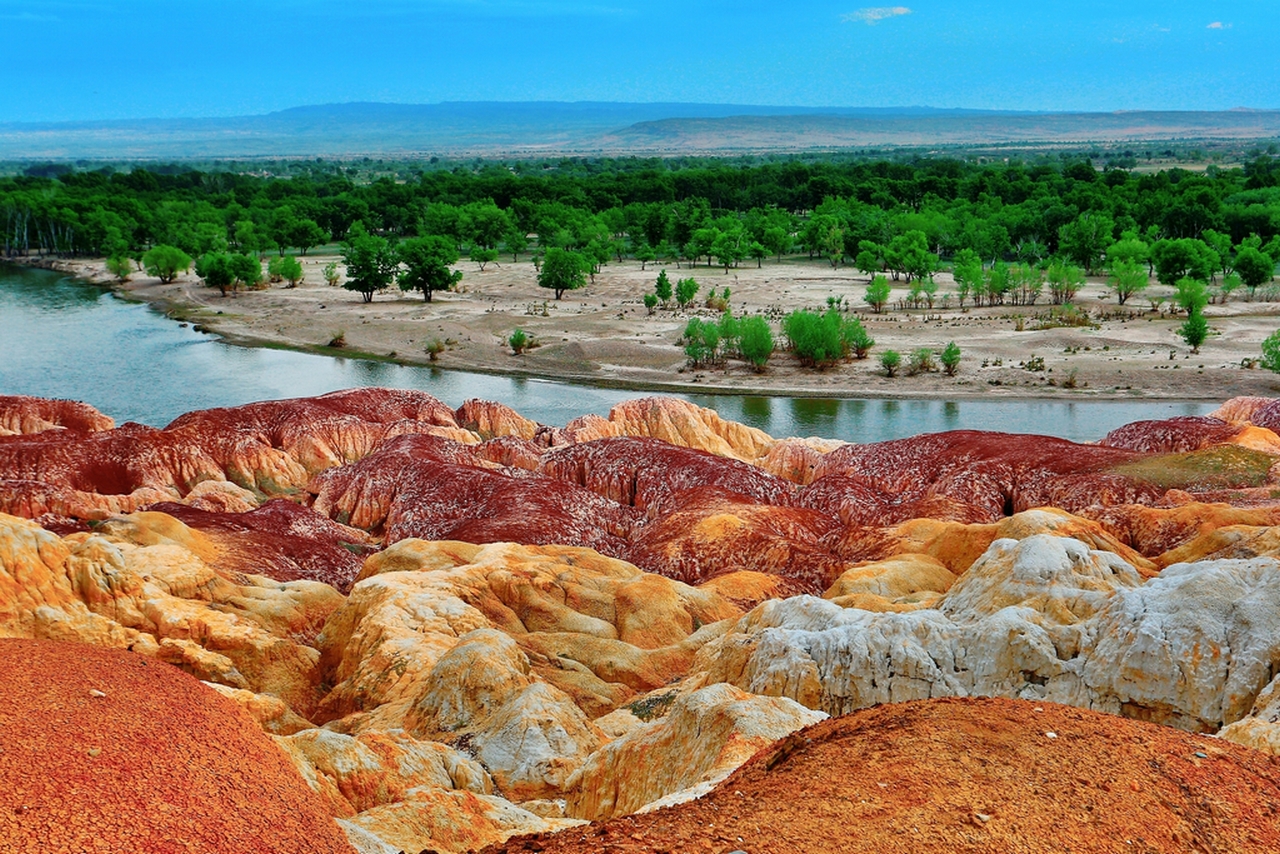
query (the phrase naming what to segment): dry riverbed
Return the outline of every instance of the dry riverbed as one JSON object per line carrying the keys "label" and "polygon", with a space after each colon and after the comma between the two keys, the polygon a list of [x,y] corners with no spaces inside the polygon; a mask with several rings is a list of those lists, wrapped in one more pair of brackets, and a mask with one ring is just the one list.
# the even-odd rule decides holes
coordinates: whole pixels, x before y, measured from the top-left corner
{"label": "dry riverbed", "polygon": [[[1176,335],[1183,318],[1153,310],[1145,294],[1119,307],[1100,279],[1092,279],[1075,300],[1097,326],[1038,328],[1050,306],[973,308],[942,307],[941,296],[955,289],[949,274],[940,274],[936,308],[872,314],[861,298],[868,279],[851,269],[800,260],[747,265],[726,274],[721,268],[667,269],[672,282],[692,274],[702,286],[693,310],[658,309],[650,316],[640,300],[652,288],[658,269],[629,262],[608,265],[585,289],[568,292],[561,301],[537,285],[535,267],[527,260],[488,265],[460,262],[464,277],[457,292],[437,293],[430,304],[418,294],[391,290],[364,304],[359,294],[325,284],[321,270],[333,257],[303,257],[305,279],[296,289],[278,285],[225,298],[189,274],[166,286],[139,273],[119,289],[126,296],[159,304],[173,315],[239,343],[269,343],[313,351],[375,356],[408,363],[428,363],[427,346],[436,339],[447,345],[436,363],[441,367],[575,380],[633,387],[844,396],[1222,399],[1239,395],[1280,394],[1280,377],[1247,364],[1259,356],[1261,340],[1280,326],[1280,303],[1250,302],[1239,296],[1205,311],[1213,333],[1196,355]],[[775,322],[796,308],[822,310],[829,296],[844,296],[877,342],[870,358],[819,371],[804,368],[780,349],[762,374],[737,361],[709,368],[689,369],[678,340],[690,316],[719,317],[702,303],[711,288],[731,288],[734,313],[767,313]],[[962,362],[955,377],[935,373],[887,378],[875,356],[889,347],[906,355],[921,346],[939,350],[952,339],[962,348]],[[58,268],[97,282],[111,281],[101,261],[59,261]],[[538,345],[523,355],[513,355],[505,340],[516,327],[527,331]],[[1152,295],[1171,295],[1171,289],[1152,284]],[[896,283],[892,302],[906,295],[906,287]],[[340,336],[346,343],[340,351],[326,346]]]}

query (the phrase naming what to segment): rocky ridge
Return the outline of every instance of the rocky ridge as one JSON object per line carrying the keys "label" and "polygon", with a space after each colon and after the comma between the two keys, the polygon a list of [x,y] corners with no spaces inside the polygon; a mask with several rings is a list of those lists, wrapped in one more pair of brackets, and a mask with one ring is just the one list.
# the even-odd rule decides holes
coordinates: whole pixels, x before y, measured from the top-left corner
{"label": "rocky ridge", "polygon": [[502,405],[472,400],[454,411],[424,393],[369,389],[186,415],[164,429],[112,424],[83,407],[0,397],[1,442],[0,521],[0,637],[79,641],[177,665],[258,722],[360,850],[468,851],[519,833],[544,833],[698,797],[776,739],[823,719],[886,703],[981,695],[1062,704],[1226,737],[1272,753],[1280,743],[1280,573],[1274,467],[1280,448],[1266,401],[1230,401],[1212,418],[1131,424],[1095,445],[966,431],[863,446],[770,437],[673,399],[641,399],[555,429],[532,423]]}

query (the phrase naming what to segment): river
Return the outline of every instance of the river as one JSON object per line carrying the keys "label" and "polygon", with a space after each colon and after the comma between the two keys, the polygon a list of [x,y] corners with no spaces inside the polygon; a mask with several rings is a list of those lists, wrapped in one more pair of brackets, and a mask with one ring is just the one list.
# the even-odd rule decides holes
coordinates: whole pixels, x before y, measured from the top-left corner
{"label": "river", "polygon": [[[455,407],[471,397],[499,401],[542,423],[560,425],[582,413],[606,414],[613,405],[641,393],[582,385],[323,356],[276,349],[234,346],[170,320],[148,307],[115,298],[109,291],[55,272],[0,264],[0,394],[24,394],[86,401],[117,420],[162,426],[186,411],[262,400],[315,395],[361,385],[425,390]],[[733,395],[674,394],[777,436],[820,436],[864,443],[951,429],[984,429],[1052,435],[1082,441],[1098,439],[1111,429],[1136,420],[1206,414],[1214,404],[1140,401],[962,400],[821,399]]]}

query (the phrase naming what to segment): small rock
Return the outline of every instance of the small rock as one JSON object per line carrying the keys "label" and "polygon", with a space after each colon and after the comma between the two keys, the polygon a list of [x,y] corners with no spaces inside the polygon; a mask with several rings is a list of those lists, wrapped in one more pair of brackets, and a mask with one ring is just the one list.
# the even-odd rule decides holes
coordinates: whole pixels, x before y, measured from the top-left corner
{"label": "small rock", "polygon": [[1052,739],[1057,739],[1057,732],[1049,731],[1045,733],[1047,738]]}
{"label": "small rock", "polygon": [[97,689],[91,689],[89,692],[90,696],[96,698],[102,698],[107,696],[106,693]]}
{"label": "small rock", "polygon": [[1203,759],[1208,758],[1206,753],[1198,751],[1193,754],[1197,757]]}
{"label": "small rock", "polygon": [[101,753],[101,748],[92,748],[87,751],[90,758],[97,758]]}

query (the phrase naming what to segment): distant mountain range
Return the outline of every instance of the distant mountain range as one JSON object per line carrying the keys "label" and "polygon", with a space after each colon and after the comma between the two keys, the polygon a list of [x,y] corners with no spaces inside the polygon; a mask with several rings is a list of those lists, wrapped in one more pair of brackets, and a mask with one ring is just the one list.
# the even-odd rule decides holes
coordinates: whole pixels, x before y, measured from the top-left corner
{"label": "distant mountain range", "polygon": [[1170,140],[1175,139],[1262,139],[1280,137],[1280,110],[1236,110],[1212,112],[1049,113],[925,108],[812,108],[711,104],[574,102],[450,102],[428,105],[363,103],[305,106],[257,116],[202,119],[161,119],[52,123],[0,123],[0,160],[171,159],[441,155],[680,154],[810,150],[893,146]]}

